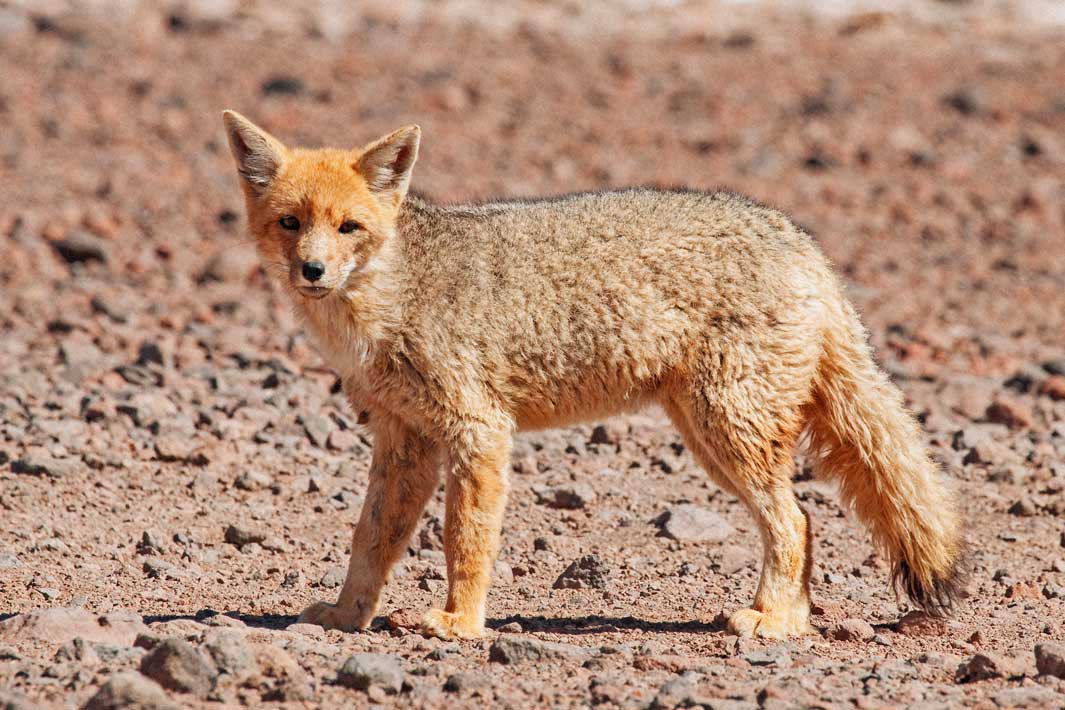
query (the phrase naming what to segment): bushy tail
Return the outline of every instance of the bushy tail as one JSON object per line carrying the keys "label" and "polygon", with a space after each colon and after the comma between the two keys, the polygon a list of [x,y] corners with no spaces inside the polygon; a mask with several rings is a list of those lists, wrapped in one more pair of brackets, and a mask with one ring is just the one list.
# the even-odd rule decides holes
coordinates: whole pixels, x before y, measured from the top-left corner
{"label": "bushy tail", "polygon": [[960,587],[961,527],[956,504],[924,446],[918,424],[903,406],[902,395],[873,361],[862,324],[850,306],[841,297],[832,307],[809,422],[810,449],[819,473],[838,482],[844,501],[850,504],[892,561],[894,582],[923,610],[937,615],[949,611]]}

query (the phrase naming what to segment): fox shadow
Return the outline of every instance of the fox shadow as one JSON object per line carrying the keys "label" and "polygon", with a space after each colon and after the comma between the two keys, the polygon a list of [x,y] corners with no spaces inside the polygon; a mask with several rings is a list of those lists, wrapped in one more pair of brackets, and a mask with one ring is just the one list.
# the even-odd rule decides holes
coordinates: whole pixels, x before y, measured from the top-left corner
{"label": "fox shadow", "polygon": [[[692,620],[688,621],[652,621],[632,616],[616,617],[597,615],[566,617],[558,617],[538,615],[514,615],[486,620],[488,629],[497,630],[509,624],[518,623],[524,632],[540,632],[575,635],[605,633],[620,631],[639,631],[655,633],[703,633],[724,631],[726,627],[725,617],[721,614],[711,621]],[[239,621],[250,627],[272,630],[282,630],[299,620],[296,615],[246,614],[238,611],[222,612],[212,609],[203,609],[193,614],[149,615],[144,617],[144,622],[148,624],[182,619],[210,623],[212,617],[225,616]],[[387,618],[379,616],[372,621],[370,630],[380,631],[390,629]]]}

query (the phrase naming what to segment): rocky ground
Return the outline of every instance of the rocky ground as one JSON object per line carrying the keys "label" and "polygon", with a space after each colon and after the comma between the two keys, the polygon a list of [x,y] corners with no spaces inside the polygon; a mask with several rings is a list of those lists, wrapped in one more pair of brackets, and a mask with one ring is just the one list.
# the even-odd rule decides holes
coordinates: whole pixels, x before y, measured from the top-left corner
{"label": "rocky ground", "polygon": [[[1065,707],[1065,83],[1064,33],[972,3],[927,2],[919,20],[881,10],[817,17],[698,3],[604,14],[602,4],[535,3],[535,18],[398,2],[336,16],[338,5],[198,1],[181,3],[0,3],[0,685],[0,707],[217,707],[221,704],[608,707]],[[721,616],[752,599],[760,547],[748,514],[702,474],[659,412],[519,438],[503,548],[489,601],[490,639],[450,644],[408,632],[409,621],[444,596],[439,494],[384,596],[380,618],[366,634],[347,634],[294,623],[301,607],[336,594],[367,475],[369,443],[278,291],[264,279],[242,230],[242,207],[218,114],[236,108],[290,142],[359,144],[406,122],[420,122],[424,135],[415,188],[441,200],[566,191],[641,183],[727,186],[786,209],[817,238],[849,282],[882,362],[904,390],[943,469],[962,494],[972,553],[967,595],[955,617],[942,624],[914,614],[889,589],[887,566],[830,488],[796,468],[797,494],[815,522],[814,635],[786,643],[739,641],[724,630]]]}

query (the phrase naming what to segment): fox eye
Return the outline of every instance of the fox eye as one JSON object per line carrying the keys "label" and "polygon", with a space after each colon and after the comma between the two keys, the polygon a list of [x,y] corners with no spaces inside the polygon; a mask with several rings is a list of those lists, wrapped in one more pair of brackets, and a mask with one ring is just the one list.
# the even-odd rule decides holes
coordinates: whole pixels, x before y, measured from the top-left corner
{"label": "fox eye", "polygon": [[359,224],[355,221],[351,220],[347,220],[340,225],[338,229],[339,232],[345,234],[350,233],[354,231],[359,228]]}
{"label": "fox eye", "polygon": [[291,231],[299,230],[300,225],[299,221],[296,217],[289,215],[285,215],[279,220],[280,226],[284,229]]}

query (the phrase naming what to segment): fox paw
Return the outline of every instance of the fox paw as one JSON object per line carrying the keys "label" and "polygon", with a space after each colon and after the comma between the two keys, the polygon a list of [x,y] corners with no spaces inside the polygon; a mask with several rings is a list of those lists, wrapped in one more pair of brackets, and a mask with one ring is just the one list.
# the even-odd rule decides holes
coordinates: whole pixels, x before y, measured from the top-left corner
{"label": "fox paw", "polygon": [[431,609],[425,616],[421,623],[421,630],[427,635],[449,640],[458,639],[474,639],[482,637],[485,633],[483,626],[476,620],[459,614],[438,609]]}
{"label": "fox paw", "polygon": [[785,639],[811,632],[808,621],[808,610],[804,609],[785,610],[772,612],[763,612],[749,608],[739,610],[732,614],[728,621],[728,629],[742,638],[750,638]]}
{"label": "fox paw", "polygon": [[318,625],[326,629],[337,629],[347,632],[351,632],[365,629],[369,625],[370,617],[359,605],[353,608],[342,608],[326,602],[318,602],[308,607],[300,614],[297,622]]}

